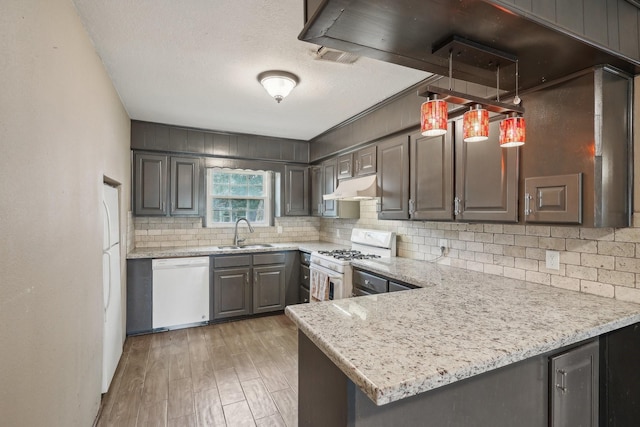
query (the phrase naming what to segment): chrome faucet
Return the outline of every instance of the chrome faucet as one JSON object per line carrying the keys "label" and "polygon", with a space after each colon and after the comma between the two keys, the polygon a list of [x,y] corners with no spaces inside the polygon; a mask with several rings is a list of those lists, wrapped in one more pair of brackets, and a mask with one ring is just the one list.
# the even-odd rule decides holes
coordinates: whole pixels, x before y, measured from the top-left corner
{"label": "chrome faucet", "polygon": [[242,218],[238,218],[235,224],[234,239],[234,245],[237,246],[242,243],[247,239],[243,238],[239,238],[238,233],[238,223],[241,221],[245,221],[249,227],[250,233],[254,233],[254,230],[247,218],[241,217]]}

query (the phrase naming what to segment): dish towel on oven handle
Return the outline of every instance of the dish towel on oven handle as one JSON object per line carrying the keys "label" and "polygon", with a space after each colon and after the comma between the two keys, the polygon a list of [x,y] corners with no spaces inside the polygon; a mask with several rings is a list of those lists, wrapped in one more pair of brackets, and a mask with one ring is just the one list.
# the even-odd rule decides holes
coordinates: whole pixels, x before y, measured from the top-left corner
{"label": "dish towel on oven handle", "polygon": [[311,301],[324,301],[329,299],[329,282],[330,278],[326,273],[316,270],[312,269],[310,273],[310,287]]}

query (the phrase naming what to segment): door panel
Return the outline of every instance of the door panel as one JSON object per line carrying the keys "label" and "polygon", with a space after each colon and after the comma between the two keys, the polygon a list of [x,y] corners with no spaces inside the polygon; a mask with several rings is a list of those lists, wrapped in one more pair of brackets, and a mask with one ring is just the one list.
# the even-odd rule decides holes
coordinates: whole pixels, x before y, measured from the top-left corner
{"label": "door panel", "polygon": [[[333,159],[322,164],[323,174],[323,182],[324,186],[323,190],[325,194],[333,193],[336,190],[337,182],[336,159]],[[324,200],[323,203],[324,206],[322,216],[333,217],[337,216],[337,200]]]}
{"label": "door panel", "polygon": [[378,145],[377,162],[377,178],[379,189],[378,194],[380,198],[380,209],[378,213],[378,219],[408,219],[409,183],[409,139],[407,135],[400,135]]}
{"label": "door panel", "polygon": [[167,213],[166,208],[166,186],[167,156],[148,154],[135,154],[136,165],[135,172],[135,215],[164,215]]}
{"label": "door panel", "polygon": [[419,220],[453,220],[453,198],[454,194],[453,183],[453,150],[452,123],[449,123],[449,131],[444,136],[429,137],[423,136],[419,133],[412,135],[410,140],[411,162],[411,188],[410,195],[412,202],[411,218]]}
{"label": "door panel", "polygon": [[376,157],[377,151],[377,146],[371,146],[357,151],[355,154],[355,161],[356,165],[355,172],[355,176],[363,176],[372,174],[376,173],[377,161]]}
{"label": "door panel", "polygon": [[485,141],[465,143],[462,139],[462,120],[457,120],[455,126],[456,174],[456,196],[460,201],[460,212],[455,218],[459,220],[517,222],[518,183],[519,147],[503,148],[499,146],[499,121],[490,122],[489,133],[489,139]]}
{"label": "door panel", "polygon": [[185,158],[171,157],[171,215],[199,215],[199,199],[200,177],[199,159],[193,158]]}
{"label": "door panel", "polygon": [[251,296],[249,292],[250,286],[249,280],[250,268],[229,269],[225,269],[214,271],[214,318],[217,319],[242,315],[251,314],[251,309],[250,300]]}
{"label": "door panel", "polygon": [[283,310],[285,306],[285,265],[275,265],[277,266],[259,267],[254,267],[253,271],[254,275],[253,292],[253,312],[258,313]]}

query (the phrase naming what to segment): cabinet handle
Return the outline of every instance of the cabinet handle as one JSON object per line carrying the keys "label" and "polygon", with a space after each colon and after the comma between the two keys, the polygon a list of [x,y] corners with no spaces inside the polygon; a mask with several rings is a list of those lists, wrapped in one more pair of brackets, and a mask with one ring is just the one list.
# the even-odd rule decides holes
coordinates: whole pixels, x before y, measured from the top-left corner
{"label": "cabinet handle", "polygon": [[454,199],[454,215],[458,215],[461,213],[460,208],[460,199],[456,196]]}
{"label": "cabinet handle", "polygon": [[365,285],[369,285],[370,283],[371,282],[367,279],[365,279],[364,282]]}
{"label": "cabinet handle", "polygon": [[245,283],[247,287],[249,284],[249,274],[248,271],[245,275]]}
{"label": "cabinet handle", "polygon": [[382,201],[378,200],[376,202],[376,212],[380,213],[382,210],[381,202]]}
{"label": "cabinet handle", "polygon": [[291,211],[290,207],[290,203],[287,203],[286,206],[287,213],[289,213]]}
{"label": "cabinet handle", "polygon": [[559,380],[559,384],[557,380],[556,383],[556,388],[560,389],[562,393],[566,393],[567,391],[567,382],[566,380],[567,376],[567,372],[563,370],[559,369],[556,369],[556,377],[558,380],[558,375],[560,375]]}
{"label": "cabinet handle", "polygon": [[310,279],[309,278],[309,276],[305,275],[303,276],[304,280]]}
{"label": "cabinet handle", "polygon": [[525,193],[524,200],[524,212],[525,216],[531,215],[532,211],[530,208],[530,202],[533,198],[529,193]]}
{"label": "cabinet handle", "polygon": [[254,272],[254,285],[257,285],[259,282],[259,277],[257,272]]}
{"label": "cabinet handle", "polygon": [[409,211],[409,215],[411,215],[412,216],[415,212],[415,203],[411,198],[409,201],[409,208],[408,206]]}

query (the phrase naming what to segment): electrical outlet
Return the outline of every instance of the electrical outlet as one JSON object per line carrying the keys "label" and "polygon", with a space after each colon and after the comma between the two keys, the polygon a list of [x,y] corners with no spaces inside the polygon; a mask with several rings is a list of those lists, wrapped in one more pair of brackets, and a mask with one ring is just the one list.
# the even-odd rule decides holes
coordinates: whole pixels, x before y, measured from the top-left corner
{"label": "electrical outlet", "polygon": [[448,240],[446,239],[439,239],[439,247],[447,249],[448,247]]}
{"label": "electrical outlet", "polygon": [[557,251],[547,250],[546,253],[546,268],[552,270],[559,270],[560,268],[560,253]]}
{"label": "electrical outlet", "polygon": [[277,232],[278,234],[282,234],[283,230],[283,227],[282,226],[278,226],[277,228]]}

